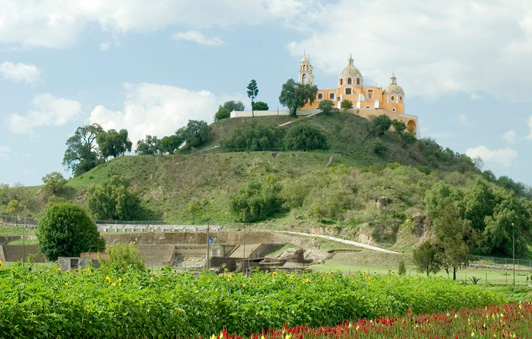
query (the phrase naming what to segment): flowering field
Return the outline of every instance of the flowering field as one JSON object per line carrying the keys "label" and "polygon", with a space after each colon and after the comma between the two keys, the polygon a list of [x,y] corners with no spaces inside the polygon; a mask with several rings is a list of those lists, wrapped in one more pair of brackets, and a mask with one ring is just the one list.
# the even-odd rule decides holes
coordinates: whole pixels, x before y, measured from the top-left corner
{"label": "flowering field", "polygon": [[366,318],[397,317],[407,314],[409,310],[415,314],[428,313],[483,306],[502,303],[501,297],[491,291],[475,286],[461,286],[443,278],[401,277],[393,274],[369,277],[362,273],[347,276],[336,273],[298,274],[256,273],[250,278],[240,274],[215,275],[207,272],[196,276],[186,273],[175,273],[169,269],[156,273],[132,271],[121,274],[91,269],[64,273],[54,268],[44,268],[30,272],[27,267],[15,267],[8,269],[0,269],[0,336],[11,337],[173,337],[188,338],[209,336],[225,328],[228,332],[243,335],[269,328],[282,328],[285,323],[293,327],[304,324],[309,327],[334,326],[339,322]]}
{"label": "flowering field", "polygon": [[[495,338],[532,338],[532,301],[498,306],[494,305],[471,310],[467,309],[433,314],[415,316],[411,314],[398,318],[379,318],[372,320],[363,319],[353,323],[345,322],[333,327],[322,327],[315,329],[303,326],[290,327],[286,325],[281,329],[264,331],[250,338],[255,339],[285,339],[308,338],[442,338],[472,338],[476,337]],[[217,336],[212,336],[211,339],[240,339],[241,337],[229,334],[225,329]]]}

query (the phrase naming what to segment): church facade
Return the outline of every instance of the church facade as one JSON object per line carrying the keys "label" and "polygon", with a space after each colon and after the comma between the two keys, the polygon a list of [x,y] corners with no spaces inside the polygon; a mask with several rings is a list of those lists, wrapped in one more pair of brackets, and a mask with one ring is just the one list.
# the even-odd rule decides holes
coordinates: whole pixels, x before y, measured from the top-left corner
{"label": "church facade", "polygon": [[[348,111],[366,118],[371,116],[386,115],[393,119],[404,122],[408,129],[419,137],[418,118],[415,116],[405,114],[405,94],[402,88],[398,84],[394,74],[390,79],[390,83],[386,88],[369,86],[364,86],[364,79],[360,71],[355,67],[353,58],[350,55],[347,66],[341,72],[339,76],[336,88],[328,89],[324,89],[318,88],[318,93],[313,103],[308,103],[300,110],[306,110],[317,109],[320,103],[325,100],[333,101],[334,107],[340,108],[342,100],[346,99],[352,102],[354,107]],[[305,54],[300,63],[299,78],[298,82],[301,84],[314,84],[314,77],[309,59]]]}

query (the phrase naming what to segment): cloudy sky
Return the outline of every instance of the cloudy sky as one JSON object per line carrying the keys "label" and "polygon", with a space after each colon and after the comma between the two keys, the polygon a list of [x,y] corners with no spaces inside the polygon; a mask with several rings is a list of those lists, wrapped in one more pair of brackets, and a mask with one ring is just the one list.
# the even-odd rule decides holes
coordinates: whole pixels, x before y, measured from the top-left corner
{"label": "cloudy sky", "polygon": [[266,101],[272,109],[281,108],[278,99],[281,86],[288,78],[296,78],[303,50],[311,56],[317,87],[332,88],[351,53],[368,85],[386,86],[393,71],[406,94],[406,113],[419,116],[422,137],[432,137],[445,147],[483,159],[485,168],[532,186],[532,154],[532,3],[528,0],[430,0],[321,1],[317,0],[102,0],[80,1],[56,0],[0,0],[0,183],[38,185],[45,174],[54,171],[64,172],[62,161],[66,141],[78,126],[98,122],[105,128],[127,128],[134,143],[147,134],[160,136],[169,135],[193,118],[212,122],[217,106],[230,99],[242,100],[249,109],[246,87],[251,79],[256,79],[260,90],[257,100]]}

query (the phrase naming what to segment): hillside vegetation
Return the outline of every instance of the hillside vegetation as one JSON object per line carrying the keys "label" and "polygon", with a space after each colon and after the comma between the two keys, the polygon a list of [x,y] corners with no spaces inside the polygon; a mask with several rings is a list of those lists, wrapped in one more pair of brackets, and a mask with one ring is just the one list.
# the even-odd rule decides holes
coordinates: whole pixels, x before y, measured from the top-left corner
{"label": "hillside vegetation", "polygon": [[[101,165],[69,181],[65,189],[52,200],[62,199],[71,200],[86,207],[89,188],[117,175],[130,182],[130,188],[140,199],[141,209],[136,220],[160,220],[187,223],[202,223],[209,221],[217,223],[246,222],[259,222],[268,227],[291,228],[308,228],[325,226],[342,236],[368,242],[407,248],[427,234],[431,226],[431,207],[426,195],[441,192],[441,187],[450,187],[455,194],[454,204],[463,206],[463,198],[481,186],[493,195],[492,210],[482,212],[481,218],[489,216],[495,218],[501,201],[510,199],[520,206],[523,220],[529,219],[530,203],[523,189],[511,190],[502,187],[490,172],[481,173],[470,158],[441,147],[430,139],[414,140],[391,130],[379,136],[370,135],[371,122],[352,114],[336,113],[308,118],[293,119],[286,116],[224,119],[213,124],[208,142],[200,148],[169,155],[141,155],[120,157]],[[236,130],[255,125],[274,127],[290,121],[294,122],[282,128],[283,133],[302,124],[313,125],[327,136],[327,149],[315,151],[285,151],[282,146],[267,151],[241,152],[217,147]],[[40,187],[10,189],[10,194],[24,202],[26,214],[39,216],[51,195]],[[524,236],[529,237],[528,222],[523,226]],[[250,206],[245,211],[240,207],[248,202]]]}

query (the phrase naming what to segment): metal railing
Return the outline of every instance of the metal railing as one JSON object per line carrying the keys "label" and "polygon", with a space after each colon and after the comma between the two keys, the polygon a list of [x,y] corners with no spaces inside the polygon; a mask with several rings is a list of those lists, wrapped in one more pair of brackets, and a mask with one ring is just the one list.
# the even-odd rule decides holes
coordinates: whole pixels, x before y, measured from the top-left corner
{"label": "metal railing", "polygon": [[[514,264],[514,259],[510,258],[499,257],[481,256],[474,255],[470,257],[474,260],[484,262],[482,263],[486,265],[503,266],[509,266]],[[519,259],[515,258],[515,266],[523,266],[527,267],[532,268],[532,260],[524,259]]]}

